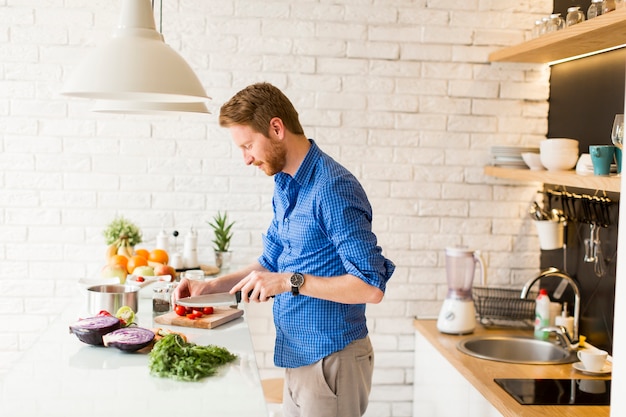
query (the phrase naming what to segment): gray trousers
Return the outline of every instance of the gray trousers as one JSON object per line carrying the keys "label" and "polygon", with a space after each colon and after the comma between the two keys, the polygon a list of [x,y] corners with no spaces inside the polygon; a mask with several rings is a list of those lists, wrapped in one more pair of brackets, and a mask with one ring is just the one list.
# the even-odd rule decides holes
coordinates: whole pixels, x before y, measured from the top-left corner
{"label": "gray trousers", "polygon": [[369,337],[354,341],[342,350],[334,353],[315,363],[307,366],[286,369],[283,399],[283,411],[284,417],[361,417],[365,412],[368,404],[374,364],[374,353]]}

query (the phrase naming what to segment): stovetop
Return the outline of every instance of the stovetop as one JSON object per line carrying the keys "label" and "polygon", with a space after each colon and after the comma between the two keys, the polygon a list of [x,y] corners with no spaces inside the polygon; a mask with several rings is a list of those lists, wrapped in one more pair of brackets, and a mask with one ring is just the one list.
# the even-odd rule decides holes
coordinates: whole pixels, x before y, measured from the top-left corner
{"label": "stovetop", "polygon": [[611,380],[587,379],[521,379],[497,378],[493,380],[522,405],[610,405],[610,400]]}

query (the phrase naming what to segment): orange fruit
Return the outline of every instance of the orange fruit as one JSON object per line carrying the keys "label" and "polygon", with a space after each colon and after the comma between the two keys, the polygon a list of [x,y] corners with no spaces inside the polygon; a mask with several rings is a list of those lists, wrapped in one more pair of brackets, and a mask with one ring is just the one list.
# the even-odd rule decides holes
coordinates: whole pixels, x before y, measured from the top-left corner
{"label": "orange fruit", "polygon": [[128,259],[126,256],[120,255],[113,255],[109,260],[108,264],[111,265],[121,265],[125,268],[127,267]]}
{"label": "orange fruit", "polygon": [[149,258],[150,252],[146,249],[141,248],[136,250],[135,251],[135,255],[138,255],[144,257],[147,261]]}
{"label": "orange fruit", "polygon": [[127,269],[128,273],[132,273],[135,268],[139,266],[145,266],[149,265],[147,259],[142,256],[138,255],[133,255],[128,261],[127,265]]}
{"label": "orange fruit", "polygon": [[148,260],[152,262],[154,262],[166,265],[168,263],[169,259],[168,253],[165,250],[161,249],[153,249],[149,254]]}

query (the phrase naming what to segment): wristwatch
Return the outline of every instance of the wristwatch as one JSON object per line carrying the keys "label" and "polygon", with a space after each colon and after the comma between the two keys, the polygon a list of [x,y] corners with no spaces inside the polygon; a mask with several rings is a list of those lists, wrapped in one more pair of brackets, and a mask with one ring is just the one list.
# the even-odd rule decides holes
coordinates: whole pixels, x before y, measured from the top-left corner
{"label": "wristwatch", "polygon": [[300,287],[304,284],[304,278],[303,274],[295,272],[290,278],[291,287],[291,291],[294,296],[299,295],[299,291]]}

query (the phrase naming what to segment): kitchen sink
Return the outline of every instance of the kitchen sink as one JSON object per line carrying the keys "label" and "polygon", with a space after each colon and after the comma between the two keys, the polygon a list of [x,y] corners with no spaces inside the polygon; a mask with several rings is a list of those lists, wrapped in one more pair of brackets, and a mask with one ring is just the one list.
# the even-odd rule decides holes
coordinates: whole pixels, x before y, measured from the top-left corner
{"label": "kitchen sink", "polygon": [[572,363],[578,360],[575,351],[570,351],[554,343],[547,341],[524,337],[504,336],[480,336],[462,340],[457,346],[460,351],[471,356],[484,359],[502,362],[525,364],[561,364]]}

